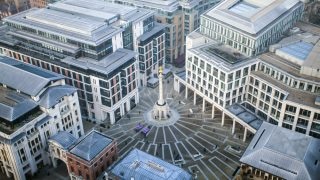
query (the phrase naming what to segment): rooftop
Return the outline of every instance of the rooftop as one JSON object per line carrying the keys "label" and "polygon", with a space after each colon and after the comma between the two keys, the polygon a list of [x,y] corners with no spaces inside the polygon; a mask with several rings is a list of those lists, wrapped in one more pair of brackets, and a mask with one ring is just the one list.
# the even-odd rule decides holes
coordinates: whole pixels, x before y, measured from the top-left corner
{"label": "rooftop", "polygon": [[305,31],[311,33],[315,35],[320,36],[320,26],[316,26],[315,24],[308,23],[301,21],[300,21],[295,24],[295,25],[303,31]]}
{"label": "rooftop", "polygon": [[4,119],[8,121],[12,122],[18,118],[34,109],[38,106],[36,102],[34,101],[29,97],[18,93],[13,90],[11,90],[2,86],[0,86],[0,118]]}
{"label": "rooftop", "polygon": [[133,149],[111,169],[111,172],[122,179],[128,180],[133,178],[136,179],[162,180],[177,180],[175,179],[184,180],[191,180],[192,176],[189,173],[182,169],[156,157],[146,153],[137,149]]}
{"label": "rooftop", "polygon": [[152,29],[152,30],[142,34],[138,39],[141,41],[144,41],[148,39],[153,36],[153,35],[158,33],[162,31],[163,31],[166,26],[162,24],[158,23],[155,23],[155,25]]}
{"label": "rooftop", "polygon": [[176,72],[175,75],[185,81],[186,79],[186,71],[184,70],[185,71]]}
{"label": "rooftop", "polygon": [[63,76],[37,67],[20,62],[7,57],[0,56],[0,83],[8,86],[12,88],[20,91],[31,96],[35,96],[39,94],[45,87],[49,85],[51,81],[55,81],[58,80],[63,79]]}
{"label": "rooftop", "polygon": [[112,24],[113,22],[118,20],[119,18],[123,20],[130,20],[134,21],[142,16],[154,14],[151,11],[143,9],[139,9],[135,7],[126,6],[108,2],[97,0],[65,0],[50,4],[48,8],[68,12],[74,14],[83,15],[97,19],[101,21],[107,22],[108,24]]}
{"label": "rooftop", "polygon": [[312,48],[312,49],[308,55],[305,61],[302,65],[304,67],[309,67],[315,69],[320,69],[320,39]]}
{"label": "rooftop", "polygon": [[260,71],[252,71],[251,74],[261,79],[266,81],[269,84],[276,85],[274,86],[278,87],[284,91],[288,92],[288,94],[286,100],[289,101],[296,103],[301,104],[312,107],[316,108],[320,108],[320,106],[315,104],[315,99],[316,101],[317,94],[306,92],[308,91],[301,90],[294,88],[290,87],[275,79],[267,75]]}
{"label": "rooftop", "polygon": [[78,141],[74,146],[70,148],[70,153],[74,155],[87,161],[90,161],[96,157],[106,148],[113,142],[113,140],[103,134],[98,132],[94,130],[93,130],[80,139]]}
{"label": "rooftop", "polygon": [[8,17],[3,20],[6,22],[17,24],[34,29],[35,29],[57,35],[58,36],[63,36],[69,39],[85,43],[96,46],[110,38],[115,34],[121,32],[122,28],[111,26],[97,18],[81,15],[50,9],[41,9],[33,8]]}
{"label": "rooftop", "polygon": [[310,43],[304,42],[297,42],[295,43],[290,44],[287,46],[282,47],[277,51],[282,51],[284,53],[289,54],[295,57],[295,58],[299,59],[303,61],[307,58],[313,47],[314,46]]}
{"label": "rooftop", "polygon": [[208,43],[204,45],[195,47],[188,50],[189,51],[195,54],[201,58],[207,60],[207,61],[215,64],[220,66],[221,68],[228,69],[232,69],[237,68],[241,66],[243,66],[243,64],[250,63],[256,60],[254,59],[256,58],[251,58],[247,56],[242,54],[236,50],[226,45],[220,43],[214,42],[212,43]]}
{"label": "rooftop", "polygon": [[280,17],[288,13],[293,9],[297,7],[302,5],[303,3],[298,0],[271,0],[267,1],[255,0],[225,0],[214,8],[203,15],[234,27],[243,31],[250,34],[255,35],[271,24],[275,21]]}
{"label": "rooftop", "polygon": [[96,20],[83,17],[74,15],[72,14],[54,10],[43,8],[45,9],[38,9],[34,11],[32,11],[26,14],[25,18],[28,20],[39,23],[47,25],[53,27],[61,28],[62,29],[89,36],[93,35],[94,32],[99,29],[103,28],[107,25],[103,22],[99,21]]}
{"label": "rooftop", "polygon": [[0,87],[0,132],[10,135],[26,124],[37,118],[40,121],[47,118],[46,114],[42,111],[40,109],[37,103],[32,100],[32,99],[13,90],[8,89],[1,86]]}
{"label": "rooftop", "polygon": [[130,59],[135,58],[135,52],[131,51],[132,50],[122,49],[120,48],[108,56],[98,61],[99,60],[95,60],[88,58],[80,58],[76,59],[71,57],[68,57],[62,60],[63,62],[85,70],[91,69],[90,70],[98,72],[107,75],[118,68],[122,65],[130,60]]}
{"label": "rooftop", "polygon": [[299,32],[283,39],[279,42],[276,44],[270,46],[270,50],[271,52],[275,52],[276,55],[282,58],[292,62],[294,62],[290,64],[296,64],[298,65],[295,65],[300,72],[303,72],[299,69],[305,67],[310,67],[314,69],[316,69],[320,68],[320,54],[319,56],[320,50],[320,36],[312,33],[308,31],[301,31],[298,27],[293,28]]}
{"label": "rooftop", "polygon": [[320,158],[320,140],[297,132],[264,122],[257,132],[241,158],[240,162],[247,164],[282,178],[296,180],[301,179],[310,180],[319,178],[320,164],[318,161]]}
{"label": "rooftop", "polygon": [[65,131],[60,131],[54,135],[50,137],[49,141],[52,141],[59,144],[62,148],[66,150],[70,147],[76,142],[76,138],[71,134]]}
{"label": "rooftop", "polygon": [[240,119],[245,123],[247,124],[256,130],[258,130],[263,122],[264,121],[259,118],[253,113],[252,113],[244,107],[239,104],[235,103],[228,107],[227,106],[227,110],[236,116]]}
{"label": "rooftop", "polygon": [[124,0],[121,2],[127,2],[136,6],[141,7],[147,7],[153,9],[158,9],[164,11],[170,12],[174,12],[174,11],[178,10],[179,2],[178,0],[156,0],[158,1],[152,0]]}
{"label": "rooftop", "polygon": [[47,108],[48,109],[57,104],[58,102],[59,104],[59,100],[65,96],[69,96],[77,91],[77,89],[71,86],[67,85],[63,85],[59,86],[53,86],[49,87],[44,91],[40,97],[40,99],[39,104],[43,107]]}
{"label": "rooftop", "polygon": [[281,57],[271,52],[267,52],[269,53],[265,53],[260,56],[259,57],[260,60],[269,64],[295,77],[302,78],[306,80],[308,80],[315,83],[319,83],[319,78],[306,75],[300,73],[301,66],[296,64]]}

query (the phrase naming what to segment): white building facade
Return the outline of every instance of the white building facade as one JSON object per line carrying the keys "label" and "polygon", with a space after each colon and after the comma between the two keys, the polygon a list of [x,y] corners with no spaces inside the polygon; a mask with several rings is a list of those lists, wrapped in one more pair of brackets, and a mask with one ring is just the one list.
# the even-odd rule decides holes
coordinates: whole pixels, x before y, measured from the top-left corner
{"label": "white building facade", "polygon": [[[48,139],[53,135],[60,131],[66,131],[78,138],[84,134],[78,99],[77,90],[73,87],[66,85],[63,76],[28,65],[22,63],[5,57],[0,57],[1,69],[1,101],[0,103],[1,113],[0,150],[0,164],[1,170],[7,177],[11,177],[15,179],[23,180],[27,177],[31,177],[40,168],[50,163],[48,148]],[[8,108],[12,110],[10,116],[5,112]],[[32,80],[35,82],[28,82],[27,79]],[[10,72],[10,77],[6,76]],[[19,78],[20,82],[16,82]]]}
{"label": "white building facade", "polygon": [[[198,100],[201,100],[203,111],[210,110],[213,118],[216,110],[220,110],[222,115],[221,125],[225,125],[226,114],[232,122],[232,134],[237,123],[244,127],[244,133],[243,140],[246,140],[247,132],[255,133],[264,120],[274,124],[319,138],[319,90],[319,80],[318,75],[319,63],[316,64],[318,48],[319,33],[312,35],[307,31],[320,32],[310,27],[296,35],[292,35],[297,29],[293,28],[289,37],[277,44],[270,46],[270,53],[265,53],[258,57],[254,56],[257,52],[261,53],[272,43],[279,40],[285,35],[284,31],[289,30],[301,16],[301,10],[303,6],[300,1],[290,2],[290,8],[283,12],[278,18],[274,17],[272,22],[260,22],[268,28],[264,28],[254,37],[265,37],[260,40],[250,42],[247,35],[252,31],[234,33],[229,29],[238,28],[246,28],[235,26],[238,24],[225,24],[223,28],[214,23],[219,23],[213,15],[223,9],[237,13],[244,13],[253,17],[255,13],[261,18],[274,11],[274,4],[258,4],[265,8],[251,12],[240,12],[242,6],[252,6],[249,4],[236,3],[232,1],[225,1],[203,15],[203,19],[210,17],[210,21],[201,21],[200,29],[189,34],[186,41],[187,52],[186,57],[186,70],[184,76],[175,75],[174,87],[176,91],[180,91],[185,85],[186,97],[193,96],[194,104],[199,104]],[[242,43],[241,48],[233,43],[229,44],[223,36],[233,36],[239,42],[246,38],[246,45]],[[281,27],[281,30],[277,31],[278,35],[270,33],[268,27]],[[247,45],[257,49],[248,51],[243,49]],[[285,4],[289,2],[284,0],[276,3]],[[253,30],[261,28],[258,24],[257,27],[253,26]],[[231,21],[223,21],[227,23],[235,20],[227,16]],[[258,46],[256,42],[264,42]],[[283,26],[284,19],[287,25]]]}
{"label": "white building facade", "polygon": [[[228,0],[221,3],[211,10],[201,16],[200,31],[204,35],[228,45],[242,53],[251,56],[257,55],[268,49],[269,45],[273,44],[282,36],[284,32],[291,28],[302,17],[304,6],[303,2],[297,0],[290,2],[285,0],[279,1],[248,1],[246,4],[246,1],[232,1]],[[280,7],[281,11],[278,11],[278,7]]]}

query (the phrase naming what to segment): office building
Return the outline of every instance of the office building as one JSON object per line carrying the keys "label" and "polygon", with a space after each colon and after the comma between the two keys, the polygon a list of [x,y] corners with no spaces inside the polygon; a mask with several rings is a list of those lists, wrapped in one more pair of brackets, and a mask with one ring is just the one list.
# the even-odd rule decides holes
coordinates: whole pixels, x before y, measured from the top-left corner
{"label": "office building", "polygon": [[166,30],[166,62],[176,64],[174,65],[181,66],[184,64],[185,44],[185,36],[199,27],[200,15],[207,10],[215,5],[220,0],[190,0],[186,1],[182,0],[156,0],[158,1],[150,0],[106,0],[106,1],[138,7],[155,11],[156,13],[155,17],[157,22],[167,25]]}
{"label": "office building", "polygon": [[187,172],[181,168],[171,164],[149,154],[144,152],[137,149],[133,149],[114,165],[111,168],[107,178],[122,179],[126,180],[135,179],[139,179],[162,180],[174,180],[176,179],[191,180],[192,176]]}
{"label": "office building", "polygon": [[[319,138],[320,138],[320,106],[319,102],[320,84],[319,61],[320,41],[319,37],[320,29],[307,24],[300,23],[296,25],[302,29],[294,28],[296,33],[282,40],[278,43],[270,46],[270,52],[264,54],[258,57],[259,65],[257,71],[251,73],[247,87],[246,106],[261,117],[265,121],[296,131]],[[312,27],[314,31],[314,35],[308,30]]]}
{"label": "office building", "polygon": [[65,78],[58,74],[5,57],[0,56],[0,119],[1,123],[0,128],[0,164],[1,170],[7,177],[22,180],[32,176],[43,166],[50,164],[49,152],[47,152],[48,146],[48,139],[60,131],[65,131],[77,138],[84,134],[77,92],[76,88],[65,84]]}
{"label": "office building", "polygon": [[[51,4],[46,8],[40,9],[34,8],[4,19],[5,26],[1,27],[0,54],[56,72],[67,77],[66,83],[78,88],[80,106],[84,117],[96,122],[113,123],[118,120],[139,102],[138,86],[140,82],[154,76],[152,75],[157,72],[158,65],[164,63],[165,52],[164,47],[164,34],[161,25],[154,23],[153,11],[93,0],[95,1],[81,0],[68,0]],[[137,58],[144,69],[139,71]],[[139,54],[138,48],[142,49]]]}
{"label": "office building", "polygon": [[240,175],[243,178],[251,176],[254,179],[283,179],[298,180],[302,179],[307,180],[314,180],[319,179],[320,175],[319,173],[320,169],[320,153],[319,149],[320,145],[320,140],[312,137],[308,136],[264,122],[250,143],[240,160],[241,164]]}
{"label": "office building", "polygon": [[[307,24],[295,23],[301,15],[297,14],[303,6],[300,1],[289,1],[283,0],[275,2],[285,5],[288,9],[277,17],[273,17],[273,21],[262,22],[258,25],[264,24],[265,28],[258,32],[255,36],[262,33],[267,33],[263,37],[270,35],[260,50],[269,48],[269,52],[256,56],[252,52],[256,50],[249,51],[242,49],[246,46],[230,45],[221,38],[214,38],[224,36],[231,24],[223,30],[217,24],[207,25],[210,21],[214,22],[218,16],[211,17],[210,20],[201,21],[200,29],[191,33],[187,38],[186,71],[175,75],[174,89],[179,92],[181,87],[186,86],[186,97],[193,96],[195,105],[202,99],[203,112],[212,108],[212,117],[215,117],[215,110],[222,111],[222,125],[225,125],[226,113],[232,122],[232,134],[237,124],[244,126],[244,142],[249,133],[255,133],[264,120],[274,124],[319,138],[319,122],[318,117],[320,108],[319,103],[319,70],[318,55],[319,28]],[[252,18],[257,13],[259,18],[263,14],[267,17],[268,12],[273,12],[276,8],[273,3],[254,11]],[[281,27],[287,30],[279,35],[272,35],[268,28]],[[220,8],[221,4],[229,4],[235,1],[225,1],[201,17],[208,18],[211,13]],[[230,15],[236,6],[247,6],[249,2],[258,4],[258,1],[246,1],[245,5],[241,5],[242,1],[229,8]],[[236,40],[247,39],[246,33],[238,34]],[[206,32],[202,32],[201,27],[211,28]],[[280,26],[285,18],[288,26]],[[281,41],[276,44],[265,46],[273,41]],[[219,29],[214,36],[214,27]],[[259,48],[258,43],[252,47]],[[211,31],[213,36],[207,36]],[[261,1],[259,7],[265,3]],[[239,8],[235,13],[240,13]],[[256,26],[251,26],[254,30]],[[250,40],[250,44],[255,42]]]}
{"label": "office building", "polygon": [[299,0],[290,1],[288,0],[274,0],[270,1],[248,0],[240,1],[226,0],[201,16],[200,32],[204,35],[223,43],[239,51],[240,52],[249,56],[256,55],[266,51],[269,45],[274,43],[282,37],[283,33],[292,27],[302,16],[304,8],[304,3]]}

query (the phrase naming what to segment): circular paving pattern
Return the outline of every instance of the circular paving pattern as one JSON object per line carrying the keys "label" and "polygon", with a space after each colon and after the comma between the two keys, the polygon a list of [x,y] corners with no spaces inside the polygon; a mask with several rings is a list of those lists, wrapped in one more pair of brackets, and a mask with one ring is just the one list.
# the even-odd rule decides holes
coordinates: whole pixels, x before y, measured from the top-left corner
{"label": "circular paving pattern", "polygon": [[153,116],[153,107],[147,110],[147,111],[143,113],[143,118],[145,123],[149,125],[157,126],[158,127],[169,126],[174,124],[180,119],[180,115],[178,111],[176,109],[170,108],[170,117],[168,119],[162,120],[154,119]]}
{"label": "circular paving pattern", "polygon": [[[199,99],[201,105],[193,105],[193,96],[189,99],[185,99],[185,92],[178,93],[173,90],[173,81],[171,78],[169,83],[164,83],[164,91],[166,95],[166,100],[172,110],[176,112],[172,120],[166,121],[165,123],[148,120],[151,114],[148,114],[157,100],[158,96],[158,88],[153,89],[145,87],[141,90],[139,103],[134,109],[129,112],[129,115],[121,119],[114,125],[108,129],[102,128],[97,125],[97,129],[109,136],[116,139],[118,143],[119,154],[120,158],[133,148],[137,148],[141,150],[165,160],[166,161],[179,166],[185,169],[198,179],[232,179],[234,172],[240,164],[239,160],[243,152],[248,144],[238,139],[244,133],[236,126],[236,135],[231,135],[231,122],[226,121],[226,125],[221,128],[221,115],[216,111],[216,116],[213,120],[211,117],[211,107],[206,107],[207,111],[201,112],[202,103]],[[148,133],[145,135],[142,128],[137,128],[138,124],[149,129]],[[241,151],[237,152],[229,147],[235,147]]]}

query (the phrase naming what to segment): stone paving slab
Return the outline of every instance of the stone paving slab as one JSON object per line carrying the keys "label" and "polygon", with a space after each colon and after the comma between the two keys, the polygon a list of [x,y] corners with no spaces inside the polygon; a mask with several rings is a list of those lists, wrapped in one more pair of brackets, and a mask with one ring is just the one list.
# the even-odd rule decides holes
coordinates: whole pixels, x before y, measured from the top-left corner
{"label": "stone paving slab", "polygon": [[[129,113],[130,118],[125,116],[109,129],[104,129],[103,132],[107,135],[116,138],[119,145],[119,150],[120,154],[125,154],[132,148],[136,148],[158,157],[185,169],[198,179],[206,179],[210,180],[219,179],[231,179],[234,171],[240,164],[239,161],[241,155],[237,155],[225,150],[227,146],[239,146],[243,151],[248,144],[241,140],[233,138],[230,129],[233,123],[226,121],[227,126],[221,127],[221,112],[215,111],[215,118],[211,120],[211,112],[212,108],[209,104],[205,112],[202,112],[202,98],[197,97],[198,105],[193,105],[193,93],[189,93],[192,97],[185,99],[185,93],[180,93],[174,92],[172,82],[164,84],[166,99],[171,108],[176,110],[179,115],[179,119],[173,124],[162,125],[158,126],[150,123],[144,119],[144,113],[152,108],[158,97],[157,93],[159,89],[143,88],[140,94],[140,103],[132,110]],[[134,128],[139,123],[152,128],[145,138],[141,131],[135,131]],[[236,127],[236,133],[242,131]],[[193,114],[189,113],[192,108]]]}

